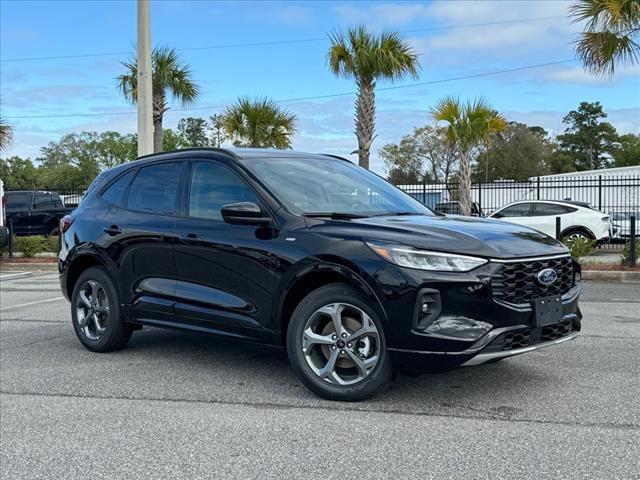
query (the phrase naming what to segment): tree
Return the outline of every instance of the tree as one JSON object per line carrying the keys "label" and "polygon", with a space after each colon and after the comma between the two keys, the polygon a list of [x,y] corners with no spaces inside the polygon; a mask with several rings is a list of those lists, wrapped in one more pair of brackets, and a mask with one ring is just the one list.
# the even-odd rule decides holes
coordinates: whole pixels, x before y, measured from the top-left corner
{"label": "tree", "polygon": [[95,140],[96,159],[101,169],[107,169],[135,159],[137,158],[137,134],[127,134],[123,135],[114,131],[108,131],[97,134]]}
{"label": "tree", "polygon": [[399,144],[387,144],[378,153],[384,161],[388,172],[388,178],[392,183],[413,184],[426,180],[436,182],[447,182],[457,162],[457,149],[447,141],[445,128],[430,126],[418,127],[409,135],[403,136]]}
{"label": "tree", "polygon": [[223,142],[228,139],[223,124],[224,116],[220,114],[215,114],[210,117],[211,143],[214,146],[220,148]]}
{"label": "tree", "polygon": [[548,173],[548,163],[553,151],[551,143],[546,138],[546,132],[540,127],[532,127],[516,122],[510,122],[506,130],[494,136],[487,149],[479,155],[478,162],[474,171],[474,177],[480,181],[485,180],[508,179],[522,181],[532,177]]}
{"label": "tree", "polygon": [[177,127],[177,133],[182,139],[186,147],[207,147],[211,145],[208,130],[209,129],[206,119],[189,117],[188,118],[184,118],[179,121]]}
{"label": "tree", "polygon": [[22,158],[18,156],[13,156],[9,158],[0,160],[0,177],[4,181],[5,187],[9,187],[13,189],[35,189],[40,187],[41,178],[40,173],[33,163],[31,159],[27,158]]}
{"label": "tree", "polygon": [[297,130],[297,120],[295,115],[286,110],[280,109],[273,101],[266,98],[251,100],[247,98],[239,98],[236,104],[227,108],[222,121],[223,128],[236,146],[286,149],[291,148],[292,137]]}
{"label": "tree", "polygon": [[576,53],[586,69],[591,73],[601,76],[614,76],[616,64],[632,64],[638,62],[640,51],[638,40],[640,33],[640,2],[636,0],[579,0],[571,6],[571,15],[574,23],[586,22],[585,29],[576,43]]}
{"label": "tree", "polygon": [[366,30],[363,25],[343,33],[337,32],[330,34],[331,46],[328,53],[329,68],[337,76],[356,79],[357,97],[355,104],[355,131],[358,143],[359,166],[369,169],[370,148],[375,136],[375,88],[377,80],[383,79],[393,81],[401,79],[408,75],[417,79],[420,67],[417,55],[410,46],[397,32],[387,31],[378,36]]}
{"label": "tree", "polygon": [[163,151],[169,151],[181,149],[187,147],[183,138],[177,133],[173,130],[166,127],[163,131]]}
{"label": "tree", "polygon": [[12,127],[1,118],[0,119],[0,152],[5,151],[10,144],[13,138],[13,131]]}
{"label": "tree", "polygon": [[447,131],[447,139],[451,145],[457,146],[460,158],[459,183],[460,210],[463,215],[471,215],[471,155],[473,150],[483,145],[490,135],[505,130],[507,126],[506,120],[492,109],[484,99],[478,99],[473,102],[469,101],[463,104],[460,100],[452,97],[445,97],[432,108],[431,112],[436,121],[443,121],[448,123]]}
{"label": "tree", "polygon": [[[157,47],[153,49],[152,60],[152,85],[154,136],[154,152],[162,152],[163,136],[163,116],[169,108],[168,103],[169,97],[173,97],[184,107],[195,103],[199,93],[199,89],[192,79],[192,74],[188,64],[182,64],[179,60],[175,50],[165,47]],[[132,103],[137,103],[137,63],[135,58],[129,61],[121,63],[128,71],[118,77],[118,87],[126,99]]]}
{"label": "tree", "polygon": [[619,142],[620,146],[613,153],[615,167],[635,166],[640,165],[640,135],[628,134],[619,137]]}
{"label": "tree", "polygon": [[611,123],[600,121],[608,116],[599,102],[592,103],[586,102],[581,102],[578,110],[571,110],[563,119],[563,123],[568,125],[563,134],[558,135],[557,139],[561,150],[568,155],[573,158],[575,169],[581,171],[602,168],[609,166],[611,156],[616,148],[618,137],[616,130]]}

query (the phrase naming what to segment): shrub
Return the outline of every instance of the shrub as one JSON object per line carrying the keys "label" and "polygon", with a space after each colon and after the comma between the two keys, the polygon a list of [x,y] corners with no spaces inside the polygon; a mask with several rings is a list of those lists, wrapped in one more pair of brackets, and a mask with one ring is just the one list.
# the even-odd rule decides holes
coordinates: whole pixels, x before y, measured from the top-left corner
{"label": "shrub", "polygon": [[595,245],[595,241],[590,239],[584,238],[576,238],[572,239],[568,239],[563,242],[569,248],[571,256],[577,261],[582,257],[590,254]]}
{"label": "shrub", "polygon": [[[13,237],[13,251],[22,253],[24,257],[32,257],[39,253],[49,252],[50,253],[58,253],[58,236],[53,236],[47,237],[37,235],[39,236],[25,236]],[[8,255],[8,246],[2,249],[2,255]]]}
{"label": "shrub", "polygon": [[[623,251],[621,255],[621,264],[628,265],[630,260],[631,248],[630,242],[627,241],[624,247]],[[640,262],[640,243],[639,238],[636,242],[636,263]]]}

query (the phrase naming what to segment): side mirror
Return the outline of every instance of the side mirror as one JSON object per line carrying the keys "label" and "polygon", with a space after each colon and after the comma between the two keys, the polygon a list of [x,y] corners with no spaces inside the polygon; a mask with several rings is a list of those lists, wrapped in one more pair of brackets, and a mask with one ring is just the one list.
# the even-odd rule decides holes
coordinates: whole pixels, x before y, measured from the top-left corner
{"label": "side mirror", "polygon": [[252,202],[240,202],[226,205],[221,208],[221,213],[223,220],[227,223],[237,225],[267,225],[271,222],[271,218],[263,213],[260,207],[256,204]]}

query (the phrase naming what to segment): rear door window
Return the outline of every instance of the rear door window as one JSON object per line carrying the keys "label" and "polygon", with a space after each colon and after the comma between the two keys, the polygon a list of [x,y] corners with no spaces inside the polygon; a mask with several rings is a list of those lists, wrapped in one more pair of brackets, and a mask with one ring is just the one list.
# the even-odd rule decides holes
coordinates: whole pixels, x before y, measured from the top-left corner
{"label": "rear door window", "polygon": [[538,203],[534,205],[534,209],[533,216],[553,216],[565,214],[570,213],[576,210],[570,207],[565,206],[561,205],[544,203]]}
{"label": "rear door window", "polygon": [[129,190],[127,205],[128,209],[136,210],[151,213],[171,215],[176,214],[177,208],[177,201],[182,162],[171,162],[152,165],[141,168],[133,181]]}
{"label": "rear door window", "polygon": [[33,208],[37,210],[45,209],[49,209],[56,208],[52,198],[51,194],[35,194],[33,204]]}

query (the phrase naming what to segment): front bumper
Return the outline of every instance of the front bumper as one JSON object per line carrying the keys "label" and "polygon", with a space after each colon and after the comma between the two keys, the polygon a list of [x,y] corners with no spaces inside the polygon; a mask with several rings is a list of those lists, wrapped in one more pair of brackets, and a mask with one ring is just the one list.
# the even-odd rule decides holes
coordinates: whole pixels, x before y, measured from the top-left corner
{"label": "front bumper", "polygon": [[[489,265],[464,274],[440,274],[426,278],[427,274],[404,269],[393,276],[387,272],[383,279],[387,280],[385,306],[390,317],[388,348],[396,365],[407,371],[421,372],[453,368],[463,365],[474,365],[500,358],[512,356],[566,342],[576,337],[581,328],[582,315],[578,303],[581,286],[579,280],[579,265],[574,264],[575,284],[562,295],[562,320],[558,323],[541,327],[536,327],[536,316],[532,303],[510,304],[495,296],[491,278],[501,265]],[[460,338],[434,333],[430,328],[424,329],[415,319],[416,299],[431,289],[439,291],[441,299],[441,318],[447,317],[490,324],[490,330],[473,338]],[[389,281],[393,277],[400,289],[390,288]],[[405,282],[400,281],[400,272]]]}

